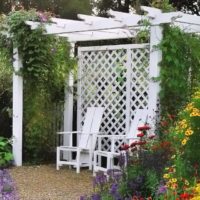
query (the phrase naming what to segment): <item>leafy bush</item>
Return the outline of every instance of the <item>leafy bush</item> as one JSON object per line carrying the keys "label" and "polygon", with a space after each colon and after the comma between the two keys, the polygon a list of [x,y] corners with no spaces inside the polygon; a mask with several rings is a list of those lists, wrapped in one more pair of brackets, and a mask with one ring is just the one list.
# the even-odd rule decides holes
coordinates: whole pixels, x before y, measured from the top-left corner
{"label": "leafy bush", "polygon": [[[24,142],[24,157],[26,161],[35,163],[54,158],[53,153],[55,154],[55,145],[56,137],[55,132],[60,128],[60,122],[56,127],[56,118],[61,121],[62,108],[64,103],[64,91],[69,71],[75,66],[75,62],[69,57],[70,46],[66,39],[57,38],[56,36],[44,35],[45,31],[43,26],[43,22],[48,22],[52,14],[47,12],[45,13],[37,12],[34,10],[27,11],[21,10],[12,12],[2,20],[1,30],[6,31],[12,36],[12,42],[10,38],[1,38],[0,43],[5,42],[11,50],[13,46],[18,48],[20,57],[22,58],[23,67],[17,74],[23,76],[24,84]],[[31,30],[30,26],[26,25],[25,21],[32,20],[41,22],[41,25],[35,30]],[[54,113],[54,109],[58,104],[60,108],[60,114]],[[7,56],[10,54],[7,51]]]}
{"label": "leafy bush", "polygon": [[10,162],[13,160],[13,156],[11,152],[11,150],[10,141],[7,139],[3,137],[0,137],[0,168],[8,167],[7,166],[12,163]]}
{"label": "leafy bush", "polygon": [[197,35],[182,32],[178,27],[165,26],[164,31],[164,37],[159,47],[161,50],[163,55],[162,60],[160,64],[160,76],[159,80],[161,81],[161,93],[160,91],[161,109],[163,115],[170,114],[177,114],[180,110],[187,102],[197,86],[199,85],[200,75],[200,41],[200,37]]}

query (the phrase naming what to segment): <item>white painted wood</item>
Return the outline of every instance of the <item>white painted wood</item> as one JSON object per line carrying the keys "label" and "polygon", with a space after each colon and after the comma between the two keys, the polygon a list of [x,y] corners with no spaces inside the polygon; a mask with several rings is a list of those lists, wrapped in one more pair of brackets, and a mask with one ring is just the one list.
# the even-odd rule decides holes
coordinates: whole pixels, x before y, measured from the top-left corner
{"label": "white painted wood", "polygon": [[[65,92],[65,96],[64,113],[64,131],[72,131],[73,121],[73,82],[74,82],[73,78],[73,74],[72,70],[69,74],[69,77],[66,84]],[[64,144],[65,146],[69,146],[70,145],[70,141],[72,141],[71,135],[64,135]],[[73,58],[74,56],[74,43],[71,43],[70,57]],[[66,153],[64,153],[63,158],[66,159],[70,159],[69,157],[70,155]]]}
{"label": "white painted wood", "polygon": [[82,148],[88,148],[87,143],[88,145],[88,141],[90,137],[89,133],[91,133],[91,126],[92,126],[95,115],[95,112],[96,108],[94,107],[89,107],[87,110],[86,115],[85,113],[85,118],[83,127],[82,132],[81,139],[79,143],[79,147]]}
{"label": "white painted wood", "polygon": [[141,5],[141,9],[147,12],[147,16],[149,16],[151,18],[156,18],[157,15],[163,12],[160,10],[160,9],[152,7],[142,6]]}
{"label": "white painted wood", "polygon": [[[141,108],[147,108],[149,96],[148,92],[149,90],[149,58],[149,45],[147,44],[131,45],[127,45],[82,47],[79,48],[79,74],[78,91],[79,97],[78,101],[79,115],[80,115],[78,123],[82,124],[83,120],[81,117],[85,114],[87,107],[96,106],[105,106],[104,118],[102,122],[103,132],[110,135],[125,134],[128,132],[131,119],[133,119],[136,109]],[[110,141],[106,139],[99,145],[101,150],[110,151]],[[116,149],[122,144],[119,142],[114,145]],[[117,80],[121,77],[121,81]]]}
{"label": "white painted wood", "polygon": [[157,110],[157,105],[159,98],[159,93],[160,89],[159,82],[154,80],[156,79],[154,78],[158,78],[160,73],[159,63],[161,62],[162,58],[162,53],[160,49],[155,47],[161,42],[161,41],[163,37],[162,30],[163,30],[161,26],[152,26],[150,32],[150,58],[149,69],[150,67],[149,76],[150,80],[149,87],[149,99],[148,103],[149,115],[153,119],[155,117],[155,113]]}
{"label": "white painted wood", "polygon": [[84,22],[88,24],[91,24],[95,21],[106,20],[109,18],[95,16],[89,15],[79,14],[76,16],[80,19],[84,20]]}
{"label": "white painted wood", "polygon": [[121,39],[126,38],[126,39],[135,37],[137,33],[135,32],[137,31],[130,31],[127,29],[110,29],[112,30],[98,31],[90,31],[78,33],[69,33],[57,34],[61,37],[67,37],[70,42],[83,41],[87,41],[102,40],[119,39]]}
{"label": "white painted wood", "polygon": [[200,32],[200,25],[197,25],[190,23],[191,24],[179,22],[178,21],[177,19],[176,21],[172,23],[172,27],[173,25],[179,27],[183,32],[190,33],[195,33],[199,34]]}
{"label": "white painted wood", "polygon": [[126,132],[128,132],[130,124],[131,114],[131,99],[130,101],[131,97],[131,83],[132,65],[131,49],[127,49],[127,58],[126,67],[127,71],[126,72]]}
{"label": "white painted wood", "polygon": [[[85,115],[85,120],[81,134],[80,142],[76,147],[72,146],[64,146],[62,145],[57,147],[57,159],[56,169],[59,170],[60,166],[65,165],[73,166],[76,167],[76,172],[79,173],[80,171],[80,167],[86,166],[90,169],[92,169],[92,163],[93,153],[96,143],[96,138],[99,131],[103,114],[105,108],[101,107],[89,107]],[[74,160],[70,159],[68,160],[64,160],[60,159],[61,153],[66,152],[69,154],[73,154],[71,153],[76,152],[76,159]],[[67,134],[70,132],[58,132],[58,134]]]}
{"label": "white painted wood", "polygon": [[[114,158],[118,157],[120,154],[118,147],[116,150],[116,145],[115,145],[117,141],[121,140],[125,143],[128,142],[126,143],[130,144],[137,139],[138,128],[139,126],[143,126],[144,124],[148,123],[148,110],[146,109],[137,109],[135,113],[134,120],[131,121],[130,128],[126,134],[127,135],[99,135],[98,138],[98,142],[99,140],[101,144],[105,138],[110,138],[111,143],[111,147],[110,151],[104,150],[105,151],[99,150],[100,149],[94,151],[94,158],[93,169],[93,173],[94,175],[97,171],[101,171],[106,172],[110,169],[113,169],[118,167],[119,166],[114,166]],[[106,166],[102,166],[102,163],[97,162],[97,158],[103,158],[101,157],[105,157],[107,161],[107,162]]]}
{"label": "white painted wood", "polygon": [[13,133],[13,146],[14,164],[17,166],[22,166],[22,146],[23,138],[22,134],[23,134],[22,130],[23,118],[23,77],[18,74],[20,69],[22,68],[22,62],[19,55],[18,50],[16,47],[13,51],[13,56],[14,60],[13,65],[14,69],[13,76],[13,125],[12,129]]}
{"label": "white painted wood", "polygon": [[[109,14],[113,16],[115,20],[120,22],[124,24],[126,24],[133,23],[133,21],[135,25],[139,25],[139,23],[141,20],[148,20],[149,18],[147,16],[134,14],[132,13],[128,13],[120,12],[111,10],[110,9]],[[142,24],[140,25],[141,27],[142,25]]]}
{"label": "white painted wood", "polygon": [[177,20],[181,18],[182,18],[182,12],[171,12],[169,13],[158,13],[156,17],[152,20],[150,21],[152,25],[159,25],[164,24],[168,23],[166,24],[172,23]]}
{"label": "white painted wood", "polygon": [[128,134],[126,136],[127,140],[132,140],[137,139],[138,127],[143,125],[148,122],[148,110],[146,109],[137,109],[135,113],[134,119],[131,121],[130,126],[129,132],[127,132]]}
{"label": "white painted wood", "polygon": [[[63,37],[68,37],[70,41],[76,42],[77,41],[83,41],[109,39],[117,39],[135,36],[135,31],[139,30],[143,28],[142,20],[149,20],[152,26],[168,23],[176,23],[183,30],[187,32],[199,32],[199,28],[194,26],[200,26],[200,16],[196,16],[188,14],[181,12],[176,12],[162,13],[160,9],[149,7],[143,6],[140,8],[147,12],[147,15],[139,15],[135,14],[118,12],[110,10],[109,12],[114,18],[108,18],[100,17],[85,15],[78,14],[78,17],[84,21],[72,20],[66,19],[52,18],[52,23],[44,24],[47,34],[57,34]],[[27,21],[26,23],[33,29],[37,28],[41,24],[38,22]],[[182,24],[188,24],[192,25],[189,31]],[[126,33],[118,30],[120,29],[126,30]],[[106,32],[111,30],[112,30],[112,33]],[[103,31],[106,34],[102,34]]]}
{"label": "white painted wood", "polygon": [[189,24],[200,25],[200,16],[193,15],[182,13],[181,12],[181,16],[183,17],[176,19],[176,22],[186,23]]}
{"label": "white painted wood", "polygon": [[[79,22],[64,24],[66,25],[59,26],[55,24],[45,24],[45,28],[47,32],[47,34],[54,34],[69,33],[73,33],[91,31],[99,31],[113,29],[125,28],[134,27],[140,27],[140,25],[138,25],[138,21],[133,21],[128,19],[124,21],[122,23],[116,20],[110,18],[109,17],[105,23],[105,20],[95,21],[91,24],[87,24],[83,22]],[[27,24],[31,26],[31,29],[36,29],[41,24],[38,22],[26,21],[26,25]]]}
{"label": "white painted wood", "polygon": [[111,50],[126,49],[131,49],[144,48],[149,47],[149,44],[147,43],[143,44],[129,44],[115,45],[101,46],[97,46],[83,47],[79,47],[80,56],[79,54],[80,58],[81,56],[81,52],[84,51],[98,51]]}

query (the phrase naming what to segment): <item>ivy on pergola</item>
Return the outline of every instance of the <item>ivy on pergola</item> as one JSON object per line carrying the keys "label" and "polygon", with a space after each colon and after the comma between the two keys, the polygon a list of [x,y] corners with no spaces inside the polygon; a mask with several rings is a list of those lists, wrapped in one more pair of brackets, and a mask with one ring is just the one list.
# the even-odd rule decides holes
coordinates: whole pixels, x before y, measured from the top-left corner
{"label": "ivy on pergola", "polygon": [[[104,40],[130,38],[134,38],[140,30],[144,30],[146,28],[142,22],[147,21],[149,22],[150,40],[150,66],[152,66],[148,76],[152,79],[149,84],[149,89],[151,93],[148,106],[152,113],[156,108],[159,90],[159,83],[152,80],[159,76],[159,63],[162,58],[162,53],[158,49],[154,49],[154,46],[158,45],[162,39],[162,24],[171,24],[180,27],[184,32],[193,33],[200,33],[200,16],[196,16],[182,13],[183,12],[172,12],[164,13],[159,9],[142,6],[141,8],[145,11],[146,15],[139,15],[135,14],[110,11],[111,18],[100,17],[84,15],[77,15],[83,21],[54,18],[51,19],[52,22],[43,24],[47,34],[53,34],[62,37],[67,37],[70,43],[73,44],[80,41],[89,41]],[[13,149],[15,164],[19,166],[22,165],[22,123],[23,119],[22,115],[23,105],[23,78],[16,73],[14,73],[13,80],[13,134],[14,140],[13,145]],[[16,72],[22,67],[22,63],[16,49],[14,51],[14,67]],[[41,24],[40,22],[27,21],[26,24],[30,25],[32,30],[38,28]],[[65,109],[67,113],[65,116],[70,116],[70,112],[72,112],[72,108],[69,107]],[[72,98],[69,96],[67,105],[71,105]],[[71,124],[68,124],[68,131],[70,131]]]}

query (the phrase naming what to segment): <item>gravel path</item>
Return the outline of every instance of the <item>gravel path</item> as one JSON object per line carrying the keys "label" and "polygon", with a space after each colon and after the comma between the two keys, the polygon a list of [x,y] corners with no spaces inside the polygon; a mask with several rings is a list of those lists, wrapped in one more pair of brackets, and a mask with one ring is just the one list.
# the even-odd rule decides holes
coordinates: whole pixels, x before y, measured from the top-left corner
{"label": "gravel path", "polygon": [[20,198],[20,200],[78,200],[81,195],[85,194],[89,194],[92,190],[92,173],[88,170],[81,169],[81,173],[77,175],[74,169],[70,170],[69,168],[63,168],[58,171],[55,169],[55,165],[41,165],[39,166],[32,166],[14,167],[9,170],[12,177],[15,181]]}

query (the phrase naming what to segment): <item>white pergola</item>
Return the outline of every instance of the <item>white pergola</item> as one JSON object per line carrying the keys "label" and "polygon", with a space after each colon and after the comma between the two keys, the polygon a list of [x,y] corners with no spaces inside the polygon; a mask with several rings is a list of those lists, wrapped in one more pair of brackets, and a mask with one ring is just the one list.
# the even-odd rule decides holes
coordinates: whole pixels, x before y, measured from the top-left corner
{"label": "white pergola", "polygon": [[[78,17],[81,21],[55,18],[52,18],[52,23],[48,23],[44,24],[46,30],[46,34],[53,34],[62,37],[67,37],[73,48],[75,42],[84,41],[111,40],[112,39],[134,38],[137,34],[137,32],[146,28],[141,22],[147,19],[150,23],[150,64],[151,68],[149,76],[151,78],[159,77],[159,63],[162,58],[162,52],[154,48],[154,46],[159,44],[162,39],[162,24],[173,24],[188,33],[200,33],[200,17],[179,12],[162,13],[160,9],[142,6],[141,8],[146,12],[146,15],[139,15],[135,14],[110,11],[111,18],[107,18],[85,15],[79,14]],[[22,136],[23,132],[22,128],[23,116],[23,77],[13,72],[13,146],[13,150],[15,165],[20,166],[22,165]],[[72,127],[72,115],[73,95],[66,92],[66,98],[64,116],[65,120],[64,131],[71,131]],[[151,81],[149,87],[151,94],[149,98],[148,106],[153,114],[153,110],[155,110],[158,97],[159,87],[159,83],[157,82]],[[14,61],[13,65],[16,72],[23,66],[17,49],[14,49]],[[36,29],[40,24],[39,22],[27,21],[26,23],[31,26],[31,29]],[[69,86],[73,86],[73,76],[70,76],[68,81]]]}

